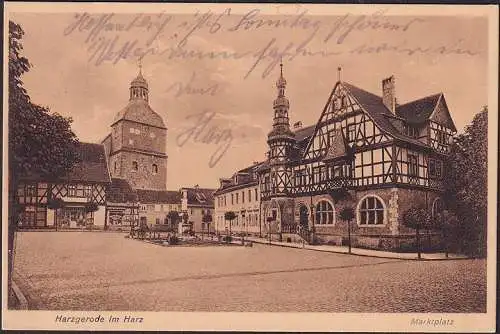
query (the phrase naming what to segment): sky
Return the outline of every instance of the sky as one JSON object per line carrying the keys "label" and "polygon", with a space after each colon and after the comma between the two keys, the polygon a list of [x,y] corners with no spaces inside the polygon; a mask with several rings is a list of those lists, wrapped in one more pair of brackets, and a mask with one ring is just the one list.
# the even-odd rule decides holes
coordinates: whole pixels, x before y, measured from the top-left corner
{"label": "sky", "polygon": [[[167,188],[173,190],[185,186],[218,187],[220,177],[229,177],[236,171],[265,158],[267,134],[271,128],[280,57],[287,82],[286,95],[290,101],[290,123],[301,121],[304,126],[316,124],[339,75],[337,67],[341,67],[341,79],[381,96],[381,80],[392,75],[396,77],[396,95],[399,104],[443,91],[457,128],[461,131],[488,100],[488,41],[487,20],[481,17],[439,16],[399,16],[386,12],[373,10],[362,16],[339,10],[333,15],[310,15],[306,10],[298,8],[291,15],[265,15],[257,10],[249,10],[237,15],[231,8],[221,7],[217,10],[196,12],[195,6],[190,14],[170,14],[166,12],[146,14],[62,13],[11,13],[10,18],[21,25],[25,32],[23,53],[34,66],[23,78],[25,87],[34,102],[73,119],[72,128],[82,142],[100,142],[110,131],[110,126],[116,114],[128,104],[130,81],[137,75],[139,63],[149,86],[149,104],[165,121],[167,128]],[[101,30],[98,22],[106,23]],[[197,130],[188,136],[197,125]]]}

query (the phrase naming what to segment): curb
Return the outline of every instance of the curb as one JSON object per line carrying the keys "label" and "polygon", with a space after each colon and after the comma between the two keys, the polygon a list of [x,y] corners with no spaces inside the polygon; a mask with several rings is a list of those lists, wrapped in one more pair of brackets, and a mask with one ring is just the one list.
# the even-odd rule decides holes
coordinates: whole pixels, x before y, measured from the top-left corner
{"label": "curb", "polygon": [[18,286],[15,280],[12,280],[12,289],[19,303],[19,309],[22,310],[28,310],[29,306],[28,302],[26,298]]}
{"label": "curb", "polygon": [[319,249],[312,248],[307,245],[304,247],[298,247],[290,245],[277,244],[272,242],[257,240],[248,240],[253,242],[266,245],[284,247],[288,248],[303,249],[315,251],[331,253],[347,255],[353,255],[367,257],[379,258],[400,260],[419,261],[439,261],[462,260],[466,260],[471,259],[467,257],[453,258],[423,258],[419,259],[416,257],[409,258],[393,256],[386,256],[374,254],[373,255],[367,254],[361,254],[353,252],[352,253],[337,251],[333,250]]}

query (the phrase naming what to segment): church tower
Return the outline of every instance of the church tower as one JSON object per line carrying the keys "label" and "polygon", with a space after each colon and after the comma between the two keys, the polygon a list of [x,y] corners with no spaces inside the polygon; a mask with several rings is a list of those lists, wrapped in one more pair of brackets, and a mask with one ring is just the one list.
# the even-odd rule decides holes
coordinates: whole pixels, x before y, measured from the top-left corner
{"label": "church tower", "polygon": [[269,155],[271,190],[271,197],[278,197],[287,196],[291,190],[291,168],[287,166],[290,158],[295,140],[295,135],[290,129],[288,112],[289,108],[289,102],[285,95],[286,81],[283,75],[283,64],[280,62],[280,76],[276,83],[278,95],[273,104],[274,113],[273,122],[273,128],[268,135]]}
{"label": "church tower", "polygon": [[137,77],[131,82],[129,90],[129,101],[126,107],[117,114],[111,126],[112,130],[110,135],[103,142],[108,156],[109,168],[112,177],[126,179],[134,189],[166,190],[167,161],[166,146],[167,129],[161,116],[155,112],[149,105],[149,91],[148,84],[142,74],[141,68]]}

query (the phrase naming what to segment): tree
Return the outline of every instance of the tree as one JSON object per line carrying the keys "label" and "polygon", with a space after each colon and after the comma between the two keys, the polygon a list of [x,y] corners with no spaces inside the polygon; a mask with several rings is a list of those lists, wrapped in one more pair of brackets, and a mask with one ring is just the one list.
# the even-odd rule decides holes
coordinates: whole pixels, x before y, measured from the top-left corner
{"label": "tree", "polygon": [[488,154],[487,150],[488,122],[488,109],[486,105],[473,119],[472,123],[466,127],[465,132],[456,137],[450,149],[450,166],[446,184],[447,197],[449,206],[458,216],[461,222],[460,229],[462,250],[470,255],[479,256],[485,256],[487,248],[486,242],[487,220],[487,170]]}
{"label": "tree", "polygon": [[443,210],[434,217],[434,226],[441,231],[442,235],[442,241],[446,256],[447,258],[451,248],[456,247],[457,243],[461,237],[457,233],[459,230],[459,221],[455,214],[447,210]]}
{"label": "tree", "polygon": [[[213,219],[211,214],[208,213],[204,215],[203,214],[202,221],[207,227],[207,233],[209,233],[209,225],[212,221]],[[202,238],[203,236],[203,229],[202,231]]]}
{"label": "tree", "polygon": [[176,225],[180,220],[181,218],[178,212],[174,210],[168,212],[167,217],[169,220],[172,227],[176,226]]}
{"label": "tree", "polygon": [[416,240],[418,256],[418,259],[421,259],[420,233],[420,229],[429,228],[431,225],[431,219],[429,214],[427,210],[423,208],[415,207],[407,210],[403,215],[403,224],[407,227],[412,228],[416,230]]}
{"label": "tree", "polygon": [[27,58],[21,55],[23,47],[21,41],[24,32],[20,25],[9,20],[9,58],[8,67],[9,73],[8,112],[9,120],[8,124],[9,128],[8,147],[9,163],[8,168],[9,176],[9,193],[8,241],[9,259],[9,292],[13,265],[14,239],[19,213],[19,208],[15,197],[20,177],[29,174],[47,179],[60,177],[70,170],[78,159],[76,147],[78,142],[70,127],[72,120],[56,114],[50,114],[48,108],[39,106],[31,102],[30,98],[20,77],[32,67]]}
{"label": "tree", "polygon": [[224,217],[226,221],[228,220],[230,221],[229,230],[229,235],[231,235],[231,230],[232,222],[235,218],[236,220],[236,216],[235,212],[231,211],[227,211],[229,212],[225,212]]}
{"label": "tree", "polygon": [[339,215],[342,220],[347,222],[348,224],[348,240],[349,254],[351,254],[351,221],[354,219],[355,215],[354,209],[351,207],[345,207],[340,211]]}

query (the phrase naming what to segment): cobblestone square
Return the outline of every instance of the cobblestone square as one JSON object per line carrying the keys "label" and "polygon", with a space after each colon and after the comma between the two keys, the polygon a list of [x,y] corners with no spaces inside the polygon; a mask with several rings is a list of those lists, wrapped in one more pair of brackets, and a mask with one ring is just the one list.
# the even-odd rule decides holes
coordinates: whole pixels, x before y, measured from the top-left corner
{"label": "cobblestone square", "polygon": [[15,275],[33,308],[46,310],[187,311],[297,312],[486,312],[486,260],[416,261],[374,258],[254,244],[254,247],[164,247],[126,238],[121,233],[87,232],[22,232],[17,235],[16,246]]}

